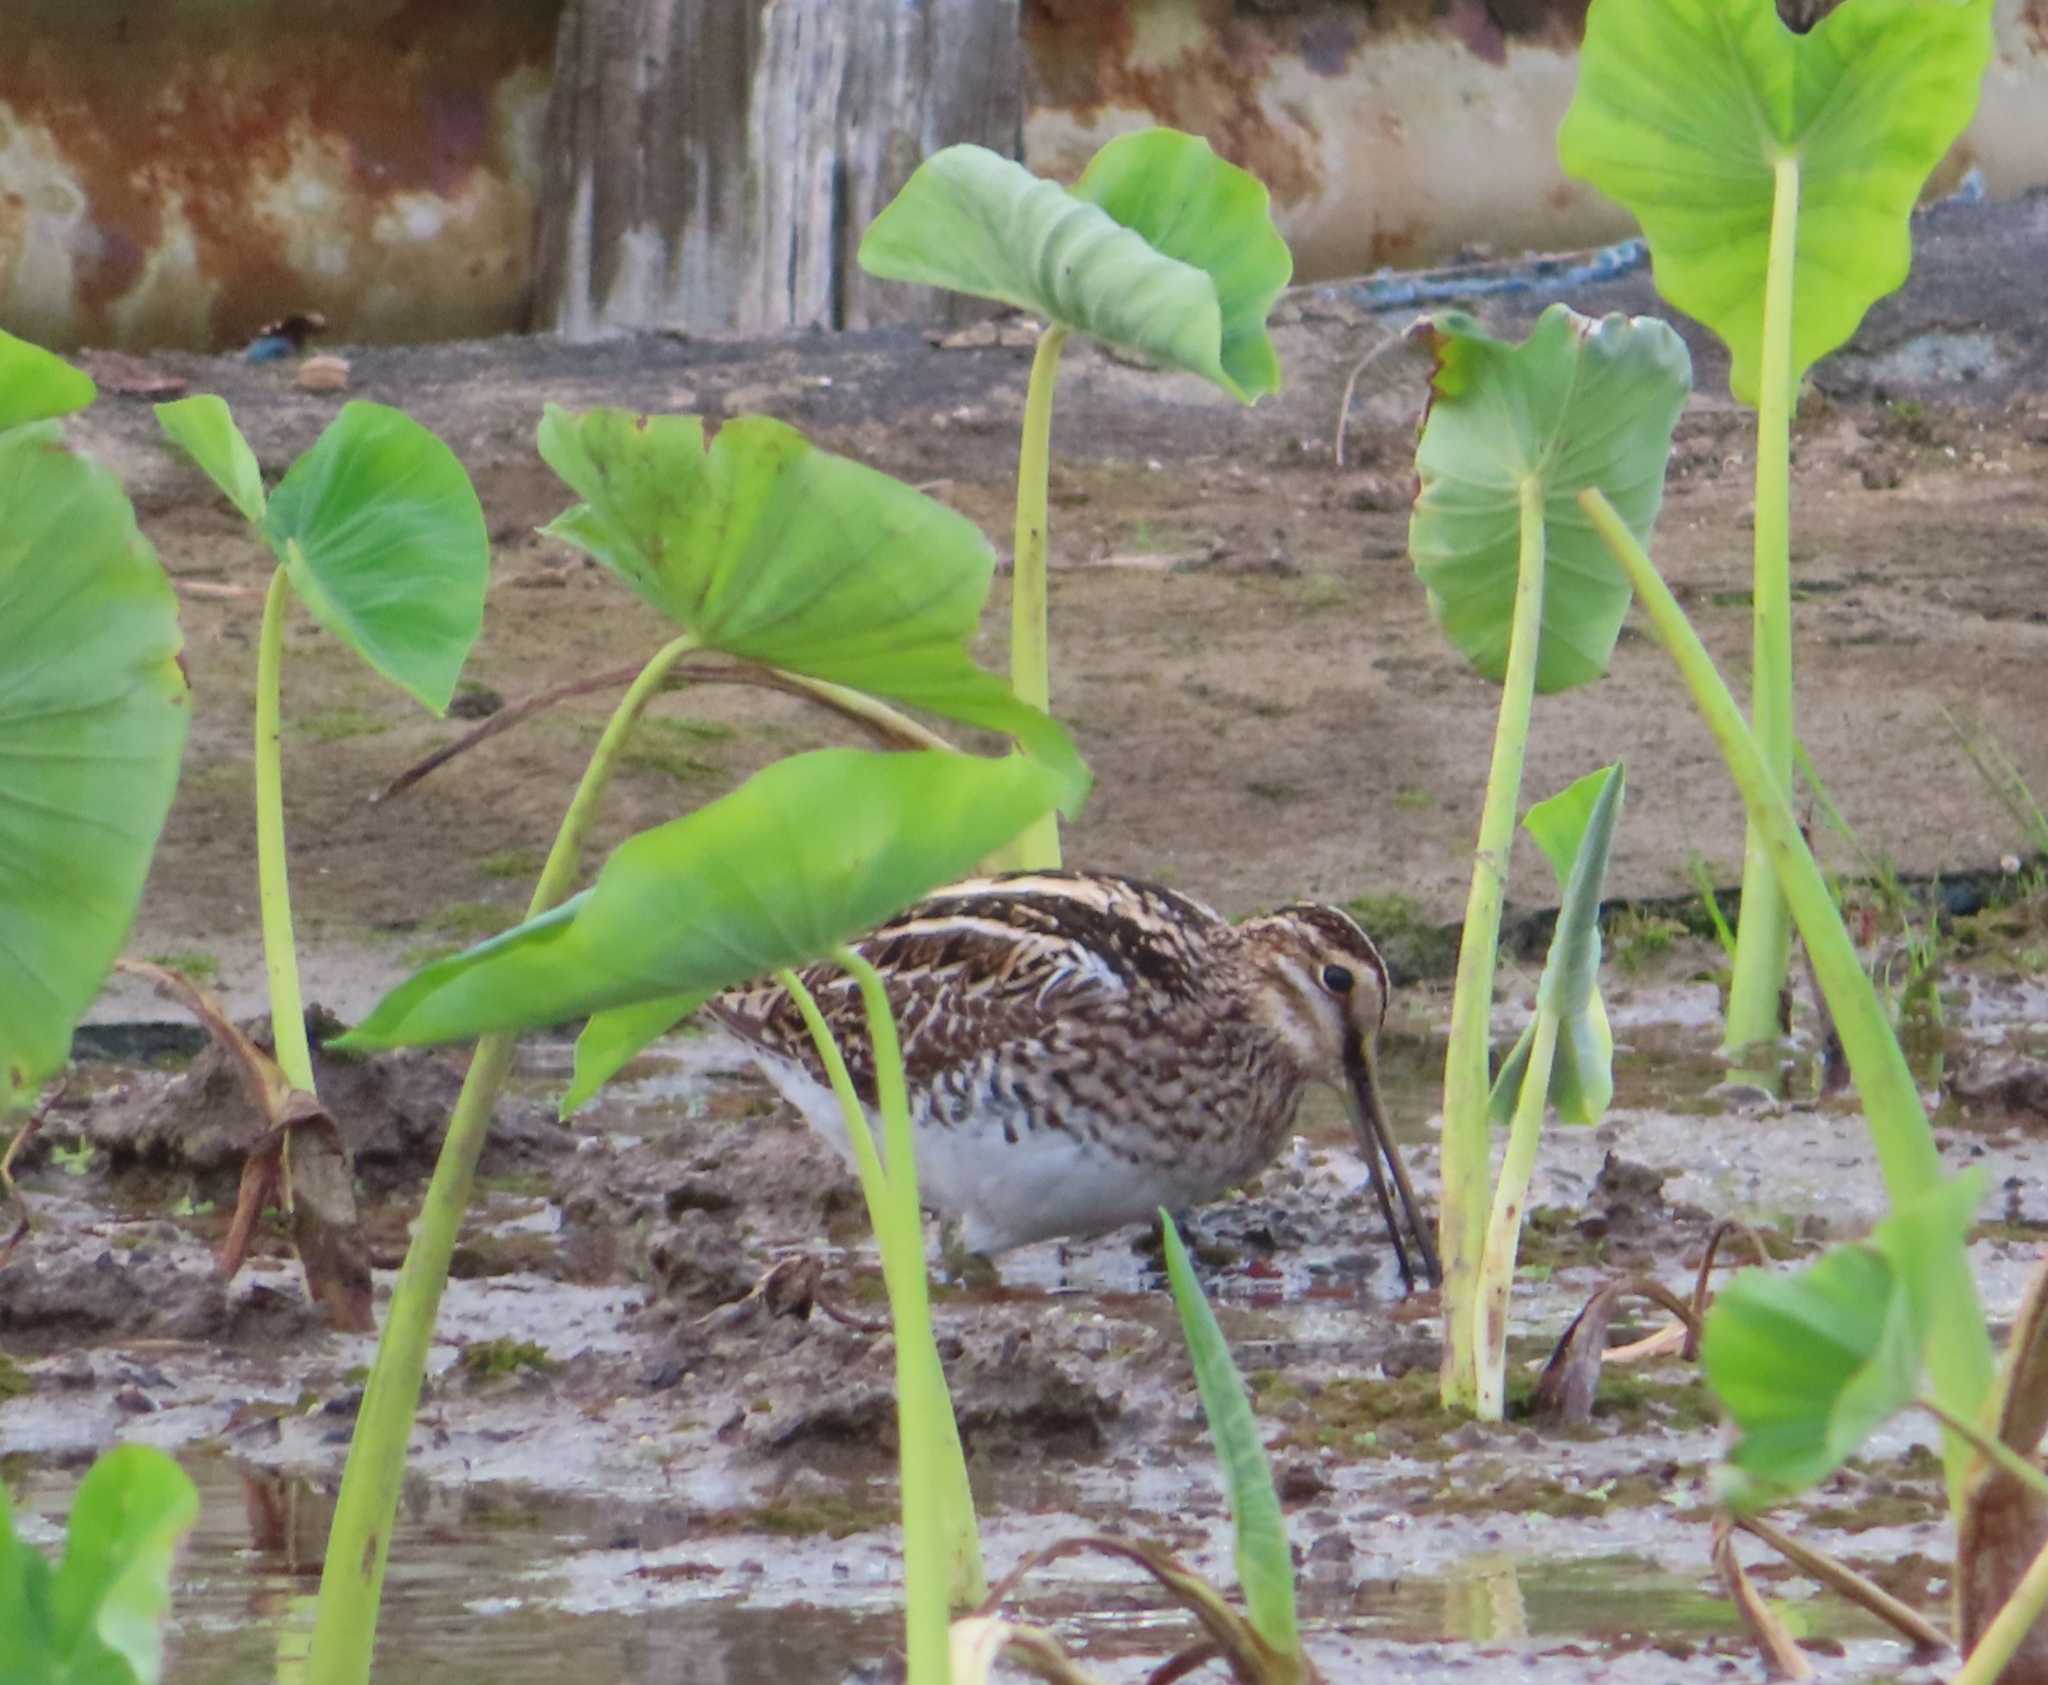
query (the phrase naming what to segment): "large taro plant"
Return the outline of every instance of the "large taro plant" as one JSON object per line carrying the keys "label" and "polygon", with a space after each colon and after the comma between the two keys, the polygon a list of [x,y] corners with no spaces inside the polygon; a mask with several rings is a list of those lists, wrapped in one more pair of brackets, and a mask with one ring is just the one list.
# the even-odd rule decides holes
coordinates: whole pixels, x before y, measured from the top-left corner
{"label": "large taro plant", "polygon": [[[1909,1209],[1942,1180],[1941,1162],[1913,1075],[1879,999],[1764,750],[1691,626],[1628,524],[1595,487],[1578,499],[1640,598],[1653,633],[1672,657],[1723,757],[1785,894],[1843,1048],[1866,1118],[1889,1201],[1896,1213]],[[1930,1312],[1924,1345],[1934,1401],[1955,1421],[1977,1423],[1990,1395],[1993,1371],[1990,1342],[1967,1258],[1959,1246],[1936,1250],[1916,1277]],[[1960,1509],[1973,1453],[1969,1441],[1951,1427],[1946,1444],[1951,1501]]]}
{"label": "large taro plant", "polygon": [[[1992,0],[1845,0],[1802,36],[1784,27],[1774,0],[1594,0],[1587,14],[1577,90],[1558,139],[1564,169],[1621,202],[1642,224],[1660,292],[1727,342],[1734,397],[1756,409],[1751,721],[1767,773],[1781,789],[1792,788],[1794,733],[1790,577],[1790,425],[1800,381],[1816,362],[1848,340],[1870,306],[1904,281],[1910,265],[1909,214],[1928,177],[1972,116],[1992,46]],[[1751,823],[1724,1043],[1736,1055],[1778,1038],[1789,951],[1787,898],[1770,849]]]}
{"label": "large taro plant", "polygon": [[291,1224],[312,1298],[324,1302],[335,1327],[361,1331],[373,1326],[369,1264],[356,1221],[352,1172],[335,1126],[318,1105],[299,978],[285,851],[281,703],[285,619],[293,599],[379,673],[438,715],[445,712],[481,622],[490,551],[482,511],[465,470],[443,442],[397,409],[352,400],[268,494],[253,452],[221,399],[210,394],[157,406],[159,424],[221,490],[275,556],[258,639],[253,761],[259,899],[276,1069],[245,1043],[231,1040],[265,1107],[272,1137],[249,1158],[223,1263],[235,1268],[258,1211],[280,1184],[291,1187]]}
{"label": "large taro plant", "polygon": [[[945,1679],[947,1606],[981,1595],[982,1574],[966,1473],[929,1319],[918,1194],[900,1055],[881,982],[847,943],[933,886],[961,875],[1056,806],[1076,806],[1088,781],[1065,731],[967,658],[995,558],[972,523],[895,480],[813,447],[791,428],[761,417],[731,421],[707,444],[700,421],[599,411],[578,417],[551,408],[540,429],[541,454],[583,499],[548,529],[610,567],[676,628],[619,703],[573,796],[522,926],[428,968],[389,994],[344,1042],[360,1049],[480,1037],[413,1239],[358,1420],[328,1551],[308,1678],[315,1685],[359,1685],[366,1678],[390,1530],[433,1323],[485,1129],[519,1030],[587,1014],[571,1104],[715,992],[772,972],[794,985],[798,966],[834,957],[860,981],[876,1056],[877,1093],[858,1096],[821,1021],[813,1023],[856,1147],[896,1325],[910,1673],[918,1685]],[[651,700],[699,655],[737,656],[809,685],[853,687],[874,710],[900,702],[1011,737],[1027,752],[993,760],[938,747],[891,754],[829,749],[777,762],[719,801],[621,844],[586,891],[570,896],[591,818],[629,734]],[[866,1100],[881,1118],[883,1142],[868,1140]]]}
{"label": "large taro plant", "polygon": [[96,396],[92,380],[48,352],[0,332],[0,758],[0,1073],[0,1118],[27,1105],[68,1060],[73,1027],[97,994],[129,929],[173,793],[190,713],[175,597],[114,476],[65,448],[56,418],[82,408]]}
{"label": "large taro plant", "polygon": [[[1047,603],[1048,486],[1053,389],[1060,355],[1070,334],[1082,334],[1168,369],[1197,374],[1246,404],[1279,389],[1279,361],[1266,332],[1267,315],[1292,274],[1291,253],[1270,220],[1268,191],[1254,176],[1217,158],[1205,140],[1162,127],[1119,137],[1100,149],[1071,189],[1033,175],[1020,164],[976,145],[950,146],[925,160],[863,235],[858,261],[874,276],[946,288],[1028,310],[1044,320],[1027,387],[1016,487],[1010,676],[1018,699],[1041,710],[1050,705]],[[1028,869],[1059,864],[1058,823],[1050,815],[1023,837],[1008,862]]]}
{"label": "large taro plant", "polygon": [[[1483,1327],[1483,1263],[1504,1295],[1519,1230],[1520,1191],[1510,1185],[1489,1201],[1491,1075],[1488,1040],[1499,930],[1534,698],[1591,681],[1605,672],[1629,601],[1628,583],[1606,555],[1576,497],[1586,487],[1603,487],[1633,532],[1647,535],[1659,509],[1671,432],[1689,386],[1689,358],[1678,336],[1663,322],[1614,316],[1595,323],[1560,305],[1548,309],[1520,347],[1492,339],[1465,314],[1448,313],[1420,324],[1436,355],[1431,398],[1417,453],[1419,491],[1410,527],[1410,551],[1444,634],[1479,672],[1502,688],[1458,964],[1446,1063],[1440,1239],[1446,1313],[1444,1403],[1500,1414],[1502,1341]],[[1573,1009],[1586,1034],[1573,1033],[1551,1079],[1527,1089],[1503,1096],[1525,1159],[1547,1099],[1569,1121],[1593,1122],[1605,1101],[1590,1069],[1578,1071],[1604,1029],[1595,998]]]}

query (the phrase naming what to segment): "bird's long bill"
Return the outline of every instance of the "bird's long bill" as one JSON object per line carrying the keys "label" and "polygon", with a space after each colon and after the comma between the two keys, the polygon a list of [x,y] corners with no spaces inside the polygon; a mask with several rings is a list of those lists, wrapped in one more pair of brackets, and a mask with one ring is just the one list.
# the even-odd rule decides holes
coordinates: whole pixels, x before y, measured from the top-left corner
{"label": "bird's long bill", "polygon": [[[1396,1253],[1405,1288],[1414,1290],[1415,1275],[1408,1244],[1411,1238],[1430,1287],[1441,1285],[1441,1268],[1436,1248],[1418,1206],[1413,1189],[1393,1139],[1379,1091],[1375,1051],[1361,1039],[1354,1041],[1346,1062],[1353,1116],[1361,1151],[1369,1167],[1373,1188]],[[1398,1220],[1387,1182],[1390,1176],[1402,1209]]]}

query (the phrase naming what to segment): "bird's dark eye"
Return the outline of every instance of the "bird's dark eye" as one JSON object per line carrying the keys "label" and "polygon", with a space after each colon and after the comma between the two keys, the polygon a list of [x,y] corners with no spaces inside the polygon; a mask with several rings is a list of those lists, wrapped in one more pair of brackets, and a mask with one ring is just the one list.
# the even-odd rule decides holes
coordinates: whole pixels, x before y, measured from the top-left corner
{"label": "bird's dark eye", "polygon": [[1335,994],[1343,995],[1349,993],[1353,989],[1355,980],[1352,972],[1347,968],[1337,965],[1328,965],[1322,970],[1321,979],[1325,987]]}

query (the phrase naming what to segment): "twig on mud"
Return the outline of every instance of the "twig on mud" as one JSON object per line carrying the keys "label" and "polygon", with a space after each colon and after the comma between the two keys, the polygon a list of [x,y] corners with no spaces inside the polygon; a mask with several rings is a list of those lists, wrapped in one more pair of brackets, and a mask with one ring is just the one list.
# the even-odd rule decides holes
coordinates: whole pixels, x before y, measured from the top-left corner
{"label": "twig on mud", "polygon": [[1406,336],[1405,329],[1386,333],[1350,370],[1343,389],[1336,426],[1333,450],[1334,466],[1339,469],[1346,467],[1345,442],[1349,415],[1356,384],[1366,369],[1391,347],[1402,342]]}
{"label": "twig on mud", "polygon": [[1759,1516],[1734,1516],[1732,1524],[1764,1542],[1810,1578],[1854,1602],[1899,1631],[1916,1646],[1912,1661],[1921,1665],[1955,1648],[1948,1637],[1920,1614],[1858,1572],[1816,1548],[1802,1542]]}
{"label": "twig on mud", "polygon": [[32,1223],[28,1203],[21,1195],[13,1179],[12,1166],[18,1154],[40,1129],[48,1114],[62,1099],[68,1090],[69,1082],[67,1077],[42,1099],[23,1126],[15,1133],[4,1154],[0,1154],[0,1189],[19,1212],[16,1226],[4,1242],[0,1242],[0,1267],[4,1267],[21,1241],[31,1231]]}
{"label": "twig on mud", "polygon": [[[780,692],[815,702],[861,728],[887,749],[952,748],[946,739],[844,687],[741,661],[703,660],[673,671],[662,688],[666,690],[705,684],[745,685]],[[371,799],[374,804],[401,795],[445,764],[538,713],[577,696],[624,688],[640,673],[642,664],[636,663],[562,683],[501,708],[463,736],[433,752],[398,775]]]}
{"label": "twig on mud", "polygon": [[1782,1622],[1756,1590],[1733,1549],[1733,1524],[1726,1512],[1716,1516],[1713,1526],[1711,1550],[1712,1563],[1763,1661],[1767,1679],[1801,1681],[1812,1678],[1814,1671]]}

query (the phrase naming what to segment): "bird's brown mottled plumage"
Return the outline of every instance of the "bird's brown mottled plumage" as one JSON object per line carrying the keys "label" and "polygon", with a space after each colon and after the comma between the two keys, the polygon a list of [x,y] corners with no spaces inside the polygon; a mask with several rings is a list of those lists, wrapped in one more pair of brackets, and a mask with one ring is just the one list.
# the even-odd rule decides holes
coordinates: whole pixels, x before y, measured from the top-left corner
{"label": "bird's brown mottled plumage", "polygon": [[[1279,1152],[1308,1082],[1324,1079],[1352,1092],[1361,1138],[1405,1278],[1412,1269],[1379,1162],[1386,1158],[1426,1272],[1435,1279],[1435,1257],[1372,1092],[1372,1056],[1389,992],[1385,968],[1365,932],[1342,910],[1302,903],[1234,927],[1198,900],[1137,880],[1098,874],[1040,872],[969,881],[938,892],[855,944],[885,979],[901,1042],[925,1203],[960,1218],[968,1248],[993,1253],[1050,1236],[1096,1233],[1217,1194],[1255,1174]],[[844,1126],[796,1002],[780,985],[764,984],[722,995],[710,1010],[747,1045],[771,1081],[845,1154]],[[802,978],[844,1051],[857,1093],[875,1105],[874,1065],[858,987],[830,964],[813,967]]]}

